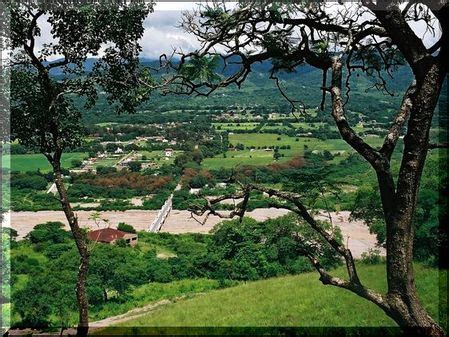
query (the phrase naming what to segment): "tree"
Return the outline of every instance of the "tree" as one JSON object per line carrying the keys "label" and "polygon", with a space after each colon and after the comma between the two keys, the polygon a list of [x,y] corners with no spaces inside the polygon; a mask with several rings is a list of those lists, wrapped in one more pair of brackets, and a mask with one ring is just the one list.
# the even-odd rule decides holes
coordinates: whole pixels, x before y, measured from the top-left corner
{"label": "tree", "polygon": [[71,162],[71,166],[74,168],[78,168],[82,166],[82,161],[78,159],[73,159]]}
{"label": "tree", "polygon": [[[249,198],[250,191],[259,190],[287,201],[290,205],[275,203],[276,207],[287,208],[303,217],[310,226],[323,236],[345,260],[349,279],[345,280],[331,275],[323,267],[318,256],[308,253],[309,259],[319,273],[321,282],[346,289],[374,303],[402,327],[415,328],[425,335],[444,335],[443,330],[428,314],[418,298],[413,275],[413,255],[414,221],[420,180],[427,154],[433,146],[429,144],[429,131],[444,79],[449,69],[449,4],[436,1],[411,1],[401,6],[398,1],[364,1],[350,6],[310,2],[281,5],[276,3],[264,4],[248,1],[233,9],[217,4],[202,7],[201,14],[196,12],[185,15],[183,25],[186,30],[198,37],[202,44],[196,52],[181,55],[180,69],[187,63],[198,64],[198,58],[215,58],[218,50],[225,50],[227,54],[221,55],[225,67],[231,59],[232,71],[218,79],[211,75],[204,75],[206,71],[214,73],[215,69],[205,62],[206,68],[200,73],[210,81],[200,81],[194,76],[190,78],[181,72],[170,80],[178,92],[208,95],[216,89],[232,84],[242,85],[254,64],[267,60],[272,62],[271,77],[294,111],[302,111],[297,106],[298,101],[287,96],[280,84],[277,75],[279,71],[293,71],[304,62],[323,71],[320,109],[324,111],[327,95],[331,98],[331,115],[342,138],[370,164],[377,176],[383,215],[386,225],[387,275],[388,290],[385,295],[366,288],[359,279],[351,252],[343,245],[337,243],[331,234],[323,230],[303,204],[301,195],[267,188],[253,184],[243,184],[240,197]],[[374,79],[376,89],[389,92],[384,76],[388,75],[405,62],[410,68],[414,77],[388,130],[382,146],[378,149],[372,147],[354,131],[347,119],[343,94],[343,68],[346,68],[346,98],[350,98],[350,78],[353,74],[363,72]],[[439,25],[442,37],[434,44],[427,48],[408,23],[422,21],[430,30]],[[406,129],[399,173],[395,178],[391,169],[392,154],[406,125]],[[240,216],[244,213],[246,204],[242,203],[232,214]],[[198,213],[213,212],[213,202],[209,201],[207,208],[200,209]]]}
{"label": "tree", "polygon": [[[241,221],[235,220],[222,222],[212,230],[212,238],[208,245],[203,264],[208,264],[213,276],[218,278],[222,275],[228,275],[228,278],[245,280],[271,277],[289,273],[303,272],[314,268],[303,255],[304,247],[297,238],[300,236],[308,241],[308,249],[320,249],[326,267],[332,267],[341,263],[338,255],[327,242],[308,226],[304,226],[301,219],[292,214],[290,214],[279,218],[262,222],[258,222],[250,218],[245,218]],[[339,233],[336,239],[341,242],[342,238]],[[326,224],[322,225],[331,226]]]}
{"label": "tree", "polygon": [[115,152],[117,150],[118,146],[117,144],[113,143],[107,143],[105,148],[107,152]]}
{"label": "tree", "polygon": [[[62,177],[61,158],[63,150],[78,147],[83,136],[81,124],[81,113],[72,100],[74,96],[83,97],[88,108],[96,102],[98,86],[102,86],[107,94],[109,100],[119,102],[118,110],[133,109],[136,103],[129,98],[139,95],[130,87],[120,84],[124,69],[136,68],[138,53],[140,48],[137,42],[144,32],[142,24],[151,6],[133,3],[128,5],[92,3],[84,5],[55,4],[51,6],[40,6],[34,3],[10,3],[11,25],[11,123],[12,137],[28,148],[44,154],[52,166],[55,182],[59,195],[60,202],[75,240],[80,258],[80,264],[76,286],[76,292],[79,311],[79,322],[76,334],[83,336],[88,334],[88,301],[85,288],[89,259],[89,254],[84,237],[70,203]],[[39,51],[36,47],[36,37],[40,35],[43,20],[50,25],[53,42],[43,46]],[[92,55],[97,56],[103,45],[110,45],[104,52],[104,56],[96,61],[91,72],[86,71],[85,62]],[[62,74],[56,78],[51,74],[55,72]],[[51,61],[51,57],[60,57],[55,61]]]}
{"label": "tree", "polygon": [[142,166],[141,162],[136,161],[132,161],[127,164],[130,171],[133,172],[139,172],[141,170]]}
{"label": "tree", "polygon": [[60,222],[47,222],[45,223],[34,226],[33,230],[29,232],[27,236],[31,243],[39,243],[43,242],[60,243],[64,242],[67,238],[67,233],[64,229],[64,224]]}
{"label": "tree", "polygon": [[136,233],[136,231],[133,226],[130,225],[126,223],[122,222],[120,222],[119,224],[118,222],[117,228],[118,230],[130,233]]}
{"label": "tree", "polygon": [[104,174],[115,173],[117,172],[117,169],[114,167],[107,166],[103,166],[99,165],[101,166],[97,166],[96,170],[97,174],[102,175]]}
{"label": "tree", "polygon": [[239,151],[243,151],[245,148],[244,144],[238,143],[237,143],[235,147],[235,149]]}
{"label": "tree", "polygon": [[280,160],[278,159],[282,156],[281,155],[279,151],[279,149],[275,148],[273,154],[273,158],[275,161]]}

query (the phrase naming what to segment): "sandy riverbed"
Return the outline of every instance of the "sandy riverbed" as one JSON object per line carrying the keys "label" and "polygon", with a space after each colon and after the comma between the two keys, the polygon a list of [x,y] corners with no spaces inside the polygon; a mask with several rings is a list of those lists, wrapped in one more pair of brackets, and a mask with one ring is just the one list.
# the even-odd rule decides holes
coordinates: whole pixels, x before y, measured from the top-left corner
{"label": "sandy riverbed", "polygon": [[[332,222],[341,228],[345,244],[347,244],[356,258],[360,257],[363,252],[375,247],[376,243],[376,239],[374,235],[370,234],[367,226],[361,221],[349,221],[349,211],[342,211],[340,212],[331,212]],[[11,227],[18,231],[19,239],[24,237],[35,225],[49,221],[62,221],[68,230],[68,224],[62,211],[40,211],[38,212],[12,212],[7,216],[3,226]],[[215,216],[209,216],[204,226],[195,220],[188,211],[172,210],[161,230],[162,232],[177,233],[186,233],[190,232],[207,233],[218,223],[225,220]],[[136,230],[141,231],[146,230],[157,215],[157,211],[139,210],[130,210],[126,211],[109,211],[101,212],[101,218],[109,220],[109,224],[114,227],[120,222],[125,222],[133,226]],[[274,218],[287,214],[286,210],[270,208],[266,209],[257,209],[246,214],[258,221],[263,221],[270,218]],[[94,221],[89,219],[93,211],[77,211],[80,227],[96,229]],[[328,216],[318,216],[318,218],[328,220]],[[204,217],[196,217],[201,223]],[[381,248],[381,252],[384,256],[385,251]],[[105,222],[99,225],[105,226]]]}
{"label": "sandy riverbed", "polygon": [[[65,224],[66,229],[69,229],[68,223],[63,212],[61,211],[41,211],[35,212],[28,211],[24,212],[11,212],[10,217],[10,227],[14,228],[19,233],[19,239],[23,238],[35,225],[47,222],[48,221],[59,221]],[[135,229],[139,231],[148,229],[148,227],[157,215],[158,211],[138,210],[129,210],[127,211],[108,211],[100,212],[102,219],[108,219],[111,226],[116,227],[119,222],[125,222],[132,225]],[[94,211],[77,211],[74,213],[78,216],[79,225],[84,228],[98,229],[95,222],[89,219]],[[99,226],[103,227],[107,224],[101,221]]]}

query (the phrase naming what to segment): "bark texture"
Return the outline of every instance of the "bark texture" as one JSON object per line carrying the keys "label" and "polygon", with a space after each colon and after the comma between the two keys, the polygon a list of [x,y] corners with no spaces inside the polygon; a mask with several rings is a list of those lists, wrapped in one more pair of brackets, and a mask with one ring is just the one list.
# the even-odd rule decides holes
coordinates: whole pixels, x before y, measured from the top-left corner
{"label": "bark texture", "polygon": [[67,195],[67,191],[63,182],[60,164],[60,159],[56,158],[53,158],[52,163],[56,186],[59,194],[61,205],[67,219],[74,239],[80,256],[80,262],[76,286],[76,294],[79,313],[79,320],[77,328],[77,336],[87,336],[88,332],[88,300],[86,292],[86,282],[89,264],[89,253],[83,233],[79,227],[78,220],[73,211]]}
{"label": "bark texture", "polygon": [[[402,327],[411,328],[423,335],[438,336],[444,335],[442,328],[429,316],[419,300],[415,285],[413,267],[414,216],[416,208],[419,185],[428,150],[430,128],[433,115],[439,96],[445,74],[442,65],[437,61],[429,59],[424,63],[420,59],[421,67],[425,63],[426,69],[420,69],[416,84],[412,84],[406,93],[400,109],[386,138],[381,150],[374,149],[357,136],[348,123],[343,108],[341,95],[342,69],[341,59],[335,56],[332,66],[332,84],[331,88],[332,102],[332,115],[343,139],[349,144],[371,164],[377,173],[379,187],[387,230],[386,248],[387,254],[387,275],[388,291],[386,297],[386,304],[378,305],[382,310]],[[396,187],[390,169],[390,158],[396,144],[399,133],[397,128],[405,122],[408,115],[407,133],[404,139],[404,147],[402,160]]]}

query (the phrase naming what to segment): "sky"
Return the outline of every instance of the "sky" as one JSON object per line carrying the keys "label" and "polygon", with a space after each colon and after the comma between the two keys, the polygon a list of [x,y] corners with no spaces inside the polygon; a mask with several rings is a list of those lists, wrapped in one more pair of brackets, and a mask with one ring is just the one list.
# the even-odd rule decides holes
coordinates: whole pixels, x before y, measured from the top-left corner
{"label": "sky", "polygon": [[[144,23],[145,31],[143,37],[140,42],[142,49],[141,57],[146,58],[157,59],[163,53],[170,54],[174,48],[180,49],[184,52],[193,51],[199,47],[199,43],[194,36],[186,33],[179,27],[183,11],[191,10],[197,7],[200,2],[186,2],[158,1],[155,6],[154,12],[149,14]],[[37,48],[51,41],[50,26],[46,21],[47,17],[43,16],[39,22],[42,30],[41,35],[36,41]],[[424,44],[428,47],[434,44],[439,38],[439,31],[437,28],[437,34],[434,38],[430,33],[425,34],[424,40]],[[423,22],[413,23],[413,28],[418,36],[422,36],[425,31],[425,25]],[[236,2],[227,2],[226,6],[231,8],[235,6]],[[60,56],[52,56],[49,61],[60,58]]]}
{"label": "sky", "polygon": [[192,51],[198,48],[199,44],[195,37],[183,31],[179,26],[181,22],[182,12],[188,10],[192,10],[197,4],[190,2],[157,2],[153,13],[149,14],[144,23],[145,31],[140,43],[142,47],[142,58],[158,58],[161,54],[165,53],[169,54],[175,47],[181,49],[185,52]]}

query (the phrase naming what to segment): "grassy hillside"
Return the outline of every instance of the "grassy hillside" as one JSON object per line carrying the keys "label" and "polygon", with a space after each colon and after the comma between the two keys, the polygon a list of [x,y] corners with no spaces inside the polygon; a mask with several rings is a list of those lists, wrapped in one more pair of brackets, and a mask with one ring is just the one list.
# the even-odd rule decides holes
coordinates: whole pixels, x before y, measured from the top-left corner
{"label": "grassy hillside", "polygon": [[[275,326],[334,326],[339,327],[362,326],[370,327],[381,326],[395,326],[395,323],[373,304],[347,291],[330,286],[322,286],[316,273],[308,273],[295,276],[289,276],[247,283],[235,287],[212,291],[207,294],[165,306],[138,318],[119,324],[125,327],[151,326],[162,327],[240,326],[252,327]],[[433,317],[445,325],[447,308],[446,291],[439,284],[446,286],[447,273],[416,264],[416,282],[419,293],[426,308]],[[368,286],[384,292],[386,288],[384,265],[369,266],[361,265],[359,270],[362,281]],[[333,273],[343,276],[345,271],[341,268]],[[137,332],[134,327],[133,333]]]}

